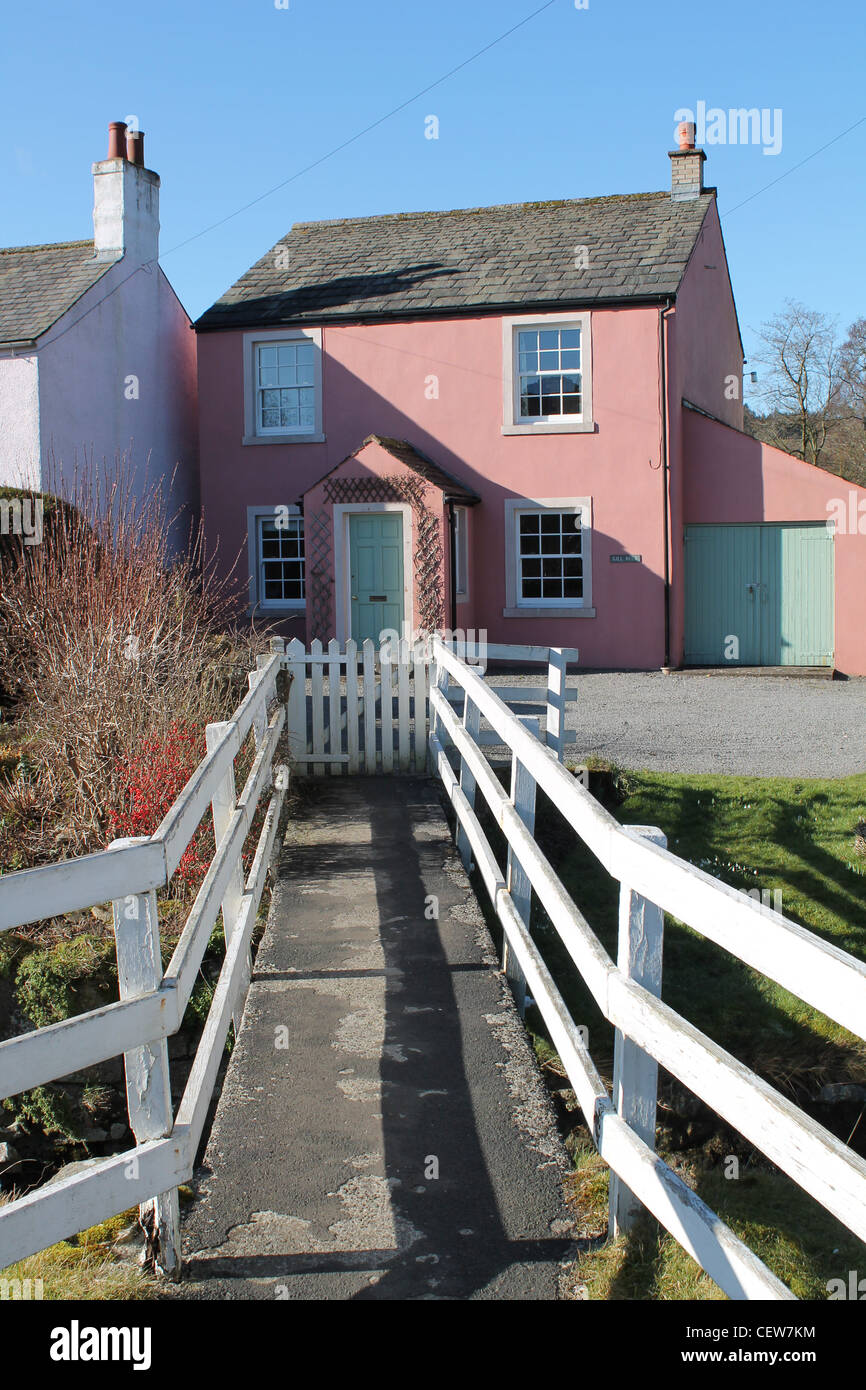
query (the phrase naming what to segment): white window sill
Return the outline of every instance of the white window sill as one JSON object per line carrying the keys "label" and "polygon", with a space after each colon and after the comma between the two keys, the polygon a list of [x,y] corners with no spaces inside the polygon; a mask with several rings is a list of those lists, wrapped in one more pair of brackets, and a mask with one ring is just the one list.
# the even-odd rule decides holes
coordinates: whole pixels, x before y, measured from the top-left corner
{"label": "white window sill", "polygon": [[502,435],[548,434],[567,433],[584,433],[595,432],[595,423],[591,420],[586,421],[561,421],[557,422],[547,421],[536,423],[524,423],[501,426]]}
{"label": "white window sill", "polygon": [[501,615],[506,618],[594,618],[596,614],[596,609],[587,607],[566,607],[562,608],[550,607],[532,607],[504,608]]}
{"label": "white window sill", "polygon": [[273,604],[258,603],[249,605],[248,611],[251,616],[260,615],[279,617],[296,617],[303,618],[306,614],[306,605],[288,605],[282,606]]}
{"label": "white window sill", "polygon": [[295,444],[317,443],[325,442],[326,438],[325,434],[280,434],[243,436],[242,445]]}

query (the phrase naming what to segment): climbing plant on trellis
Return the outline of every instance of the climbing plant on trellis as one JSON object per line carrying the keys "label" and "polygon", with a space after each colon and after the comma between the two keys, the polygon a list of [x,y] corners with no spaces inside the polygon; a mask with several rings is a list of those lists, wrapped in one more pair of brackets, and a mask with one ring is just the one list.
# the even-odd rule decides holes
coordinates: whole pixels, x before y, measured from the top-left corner
{"label": "climbing plant on trellis", "polygon": [[[381,502],[405,502],[412,507],[415,521],[414,564],[418,612],[422,626],[431,632],[444,625],[444,597],[442,581],[443,550],[439,517],[427,507],[428,484],[421,478],[398,476],[350,477],[328,479],[322,484],[326,500],[330,505]],[[310,513],[306,519],[308,584],[314,636],[325,637],[331,625],[333,578],[331,571],[331,512]]]}
{"label": "climbing plant on trellis", "polygon": [[325,638],[330,627],[333,588],[330,511],[318,511],[305,514],[305,561],[307,596],[312,616],[312,637]]}

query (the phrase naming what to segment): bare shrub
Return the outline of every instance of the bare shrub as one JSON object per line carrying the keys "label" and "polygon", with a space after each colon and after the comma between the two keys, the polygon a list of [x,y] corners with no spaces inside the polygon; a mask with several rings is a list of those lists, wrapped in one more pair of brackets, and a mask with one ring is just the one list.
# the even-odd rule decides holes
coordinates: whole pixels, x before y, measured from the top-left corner
{"label": "bare shrub", "polygon": [[[75,479],[73,493],[78,505],[61,509],[40,544],[20,548],[14,563],[4,563],[0,596],[0,653],[4,662],[17,664],[20,717],[37,765],[40,793],[63,805],[61,841],[65,853],[78,853],[104,844],[123,795],[123,769],[153,736],[164,738],[177,723],[199,728],[228,714],[246,690],[246,674],[265,645],[265,633],[236,627],[241,586],[233,570],[228,579],[217,574],[215,554],[207,557],[201,523],[192,526],[185,552],[172,558],[170,536],[178,521],[168,513],[164,489],[155,484],[136,497],[129,469],[122,463],[105,489],[92,469]],[[56,857],[56,844],[45,857]]]}

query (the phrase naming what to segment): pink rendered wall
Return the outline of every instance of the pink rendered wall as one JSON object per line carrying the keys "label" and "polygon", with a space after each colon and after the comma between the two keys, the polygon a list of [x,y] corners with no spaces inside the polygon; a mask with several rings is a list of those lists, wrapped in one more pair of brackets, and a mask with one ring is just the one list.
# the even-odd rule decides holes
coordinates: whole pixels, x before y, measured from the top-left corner
{"label": "pink rendered wall", "polygon": [[[502,321],[499,316],[324,327],[324,443],[244,446],[242,331],[199,334],[199,383],[202,499],[206,526],[228,560],[245,544],[246,506],[293,502],[374,432],[406,439],[482,496],[471,518],[470,599],[458,609],[460,626],[486,627],[491,641],[577,645],[583,666],[659,667],[663,658],[663,481],[660,469],[658,314],[654,307],[594,311],[591,323],[595,433],[527,436],[502,435]],[[504,499],[588,497],[593,505],[593,618],[502,618],[505,602]],[[642,564],[610,564],[610,553],[641,553]],[[433,395],[429,378],[436,376],[438,395]]]}
{"label": "pink rendered wall", "polygon": [[716,204],[714,199],[709,207],[679,290],[676,303],[681,395],[691,402],[736,428],[743,428],[742,377],[743,352]]}
{"label": "pink rendered wall", "polygon": [[684,476],[684,518],[686,523],[736,523],[766,521],[825,521],[834,514],[833,500],[841,499],[847,518],[857,516],[858,529],[837,527],[835,538],[835,665],[840,671],[853,675],[866,675],[866,626],[863,622],[861,596],[866,590],[866,534],[859,534],[859,525],[866,529],[866,490],[837,477],[691,411],[683,411],[683,427],[687,464]]}
{"label": "pink rendered wall", "polygon": [[717,208],[713,199],[686,270],[674,308],[667,318],[668,355],[667,380],[671,482],[670,534],[671,542],[670,659],[675,666],[681,662],[684,636],[683,537],[684,512],[683,488],[694,458],[683,434],[683,422],[691,413],[682,409],[684,398],[740,430],[743,422],[742,381],[743,354]]}

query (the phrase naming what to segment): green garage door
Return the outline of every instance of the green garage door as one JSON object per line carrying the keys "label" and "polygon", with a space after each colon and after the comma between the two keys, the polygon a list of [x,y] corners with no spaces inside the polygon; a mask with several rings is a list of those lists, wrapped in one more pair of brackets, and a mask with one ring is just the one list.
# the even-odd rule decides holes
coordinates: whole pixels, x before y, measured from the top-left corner
{"label": "green garage door", "polygon": [[685,527],[685,663],[693,665],[800,666],[832,666],[834,649],[834,593],[833,538],[824,522],[741,525],[694,525]]}

